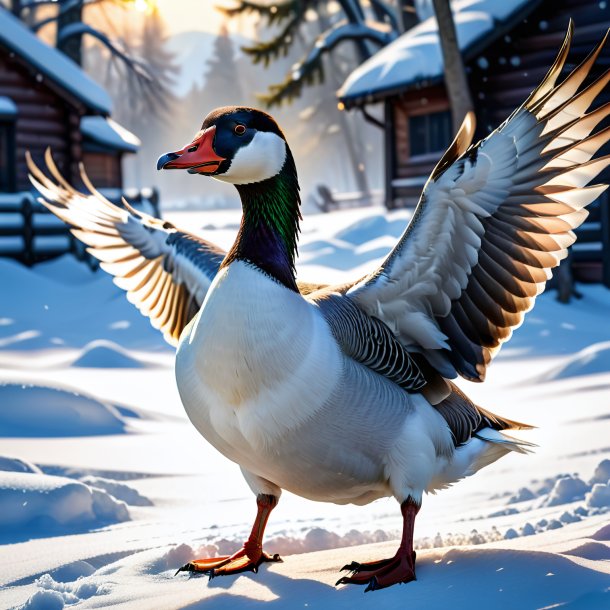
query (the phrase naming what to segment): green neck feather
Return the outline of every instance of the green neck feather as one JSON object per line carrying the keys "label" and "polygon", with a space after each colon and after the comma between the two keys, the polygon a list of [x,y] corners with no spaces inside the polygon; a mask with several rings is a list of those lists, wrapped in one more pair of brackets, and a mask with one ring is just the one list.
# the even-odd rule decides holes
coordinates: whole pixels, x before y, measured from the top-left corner
{"label": "green neck feather", "polygon": [[291,289],[298,292],[295,276],[295,262],[299,229],[299,222],[301,218],[299,188],[295,165],[291,153],[287,149],[287,159],[280,173],[270,179],[256,183],[236,186],[242,200],[243,214],[241,225],[236,241],[221,266],[226,266],[235,260],[244,260],[257,266],[264,272]]}

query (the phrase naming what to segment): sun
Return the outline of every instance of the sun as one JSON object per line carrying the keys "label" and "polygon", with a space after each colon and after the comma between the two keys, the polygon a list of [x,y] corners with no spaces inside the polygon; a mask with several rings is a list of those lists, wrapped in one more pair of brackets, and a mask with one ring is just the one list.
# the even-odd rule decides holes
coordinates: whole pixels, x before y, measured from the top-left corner
{"label": "sun", "polygon": [[133,0],[134,8],[139,11],[145,13],[149,13],[153,11],[156,6],[156,0]]}

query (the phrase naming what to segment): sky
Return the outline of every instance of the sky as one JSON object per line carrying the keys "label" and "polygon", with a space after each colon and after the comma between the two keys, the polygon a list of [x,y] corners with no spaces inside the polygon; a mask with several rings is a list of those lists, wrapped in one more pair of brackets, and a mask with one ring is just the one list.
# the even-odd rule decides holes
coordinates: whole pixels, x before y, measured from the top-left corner
{"label": "sky", "polygon": [[[232,0],[131,0],[134,6],[127,5],[127,10],[114,6],[109,2],[87,8],[89,21],[95,25],[97,21],[106,23],[108,19],[121,22],[128,21],[133,18],[132,23],[136,23],[143,13],[149,12],[151,5],[156,5],[165,22],[167,34],[171,36],[186,31],[202,31],[217,33],[224,22],[232,33],[238,31],[247,36],[252,33],[253,18],[248,16],[229,19],[214,7],[223,5],[230,6]],[[43,38],[47,36],[50,42],[54,37],[54,28],[48,27],[42,30]],[[40,17],[45,17],[45,7],[39,10]],[[55,12],[54,7],[47,10],[50,14]],[[0,4],[6,4],[8,0],[0,0]]]}
{"label": "sky", "polygon": [[[185,31],[199,30],[216,33],[226,18],[215,7],[223,4],[230,5],[230,1],[216,0],[156,0],[157,5],[166,22],[168,33],[173,34]],[[239,18],[227,21],[230,30],[234,31],[238,29],[245,34],[244,29],[248,29],[247,20]]]}
{"label": "sky", "polygon": [[157,0],[157,5],[167,24],[168,32],[175,34],[183,31],[198,30],[203,30],[213,32],[217,32],[223,20],[222,14],[213,7],[221,3],[214,0]]}

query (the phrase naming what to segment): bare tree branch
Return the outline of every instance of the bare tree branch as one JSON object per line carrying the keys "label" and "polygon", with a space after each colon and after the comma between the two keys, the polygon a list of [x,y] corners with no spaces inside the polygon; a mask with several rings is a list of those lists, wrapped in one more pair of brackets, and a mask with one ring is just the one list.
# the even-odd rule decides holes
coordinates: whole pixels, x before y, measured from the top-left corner
{"label": "bare tree branch", "polygon": [[385,2],[382,0],[369,0],[374,11],[379,20],[383,22],[385,20],[395,32],[400,32],[401,28],[400,28],[397,15],[395,10]]}
{"label": "bare tree branch", "polygon": [[86,24],[81,22],[68,25],[59,32],[58,41],[63,42],[70,38],[86,34],[90,35],[98,40],[110,50],[112,54],[117,56],[127,65],[140,77],[149,81],[154,81],[154,77],[150,72],[145,62],[131,55],[125,47],[117,41],[113,41],[104,34]]}
{"label": "bare tree branch", "polygon": [[[78,7],[79,3],[89,6],[102,3],[110,0],[68,0],[67,2],[63,2],[55,0],[42,0],[36,4],[38,5],[47,4],[58,4],[59,2],[60,7],[57,14],[34,23],[30,28],[34,32],[38,32],[43,27],[51,23],[58,21],[61,15],[74,8]],[[28,4],[25,8],[29,8]]]}

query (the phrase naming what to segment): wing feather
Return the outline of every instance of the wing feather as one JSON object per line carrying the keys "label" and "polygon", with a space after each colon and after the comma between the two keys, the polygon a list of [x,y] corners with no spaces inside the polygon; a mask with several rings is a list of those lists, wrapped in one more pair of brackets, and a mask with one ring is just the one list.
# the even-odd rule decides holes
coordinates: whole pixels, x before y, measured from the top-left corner
{"label": "wing feather", "polygon": [[560,84],[556,84],[567,59],[573,32],[572,22],[553,66],[527,100],[493,133],[473,147],[463,147],[464,133],[472,133],[472,117],[468,117],[464,128],[426,184],[416,211],[401,239],[379,269],[350,288],[346,294],[367,313],[385,322],[407,350],[418,351],[444,376],[453,377],[457,374],[476,381],[483,381],[488,364],[534,304],[535,299],[575,239],[574,231],[589,215],[585,207],[600,196],[608,185],[590,183],[610,165],[610,156],[594,157],[610,139],[610,126],[591,133],[610,112],[610,103],[588,112],[597,97],[610,82],[610,69],[584,86],[605,45],[608,34]]}
{"label": "wing feather", "polygon": [[87,251],[99,260],[102,269],[114,276],[114,283],[127,292],[127,298],[161,331],[168,342],[175,345],[182,331],[200,307],[225,253],[205,240],[177,229],[171,225],[134,209],[125,202],[124,209],[113,204],[94,188],[81,165],[81,177],[90,194],[79,193],[62,177],[52,158],[51,153],[47,149],[45,159],[51,179],[27,157],[30,179],[42,196],[40,201],[51,212],[68,224],[73,235],[88,246]]}
{"label": "wing feather", "polygon": [[387,326],[377,319],[366,314],[346,295],[335,291],[324,288],[309,294],[306,298],[317,307],[327,322],[338,344],[346,355],[377,373],[386,377],[407,391],[414,392],[421,390],[426,384],[426,380],[414,359],[407,352]]}

